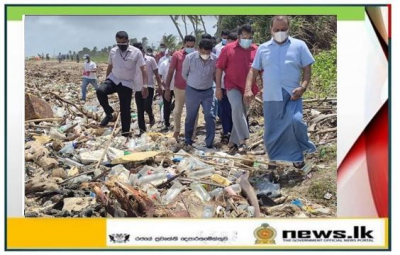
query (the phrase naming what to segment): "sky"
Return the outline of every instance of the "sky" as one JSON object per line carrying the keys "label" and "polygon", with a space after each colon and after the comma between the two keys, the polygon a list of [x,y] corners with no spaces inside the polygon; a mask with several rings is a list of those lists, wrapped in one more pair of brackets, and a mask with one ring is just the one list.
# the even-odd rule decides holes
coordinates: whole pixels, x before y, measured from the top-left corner
{"label": "sky", "polygon": [[[179,38],[178,32],[169,16],[25,16],[25,57],[34,56],[40,53],[48,53],[52,56],[59,53],[65,54],[70,51],[80,51],[84,46],[92,50],[95,45],[99,49],[115,44],[115,36],[116,32],[123,30],[127,32],[130,38],[136,38],[140,41],[142,37],[147,37],[149,41],[148,45],[158,46],[163,35],[173,34]],[[212,27],[218,22],[214,16],[203,16],[207,32],[213,36],[217,29]],[[191,23],[188,23],[188,33],[193,31]],[[181,21],[181,30],[184,35],[184,26]]]}

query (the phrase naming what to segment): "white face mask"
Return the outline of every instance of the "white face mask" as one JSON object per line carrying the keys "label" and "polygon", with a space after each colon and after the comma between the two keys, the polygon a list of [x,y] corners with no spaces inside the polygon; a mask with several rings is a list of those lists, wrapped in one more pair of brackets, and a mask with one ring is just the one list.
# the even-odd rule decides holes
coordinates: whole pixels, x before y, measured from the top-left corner
{"label": "white face mask", "polygon": [[210,57],[210,55],[208,54],[200,54],[200,57],[204,60],[208,60]]}
{"label": "white face mask", "polygon": [[273,33],[273,36],[274,40],[275,40],[280,43],[286,40],[288,36],[288,31],[278,31],[280,32]]}

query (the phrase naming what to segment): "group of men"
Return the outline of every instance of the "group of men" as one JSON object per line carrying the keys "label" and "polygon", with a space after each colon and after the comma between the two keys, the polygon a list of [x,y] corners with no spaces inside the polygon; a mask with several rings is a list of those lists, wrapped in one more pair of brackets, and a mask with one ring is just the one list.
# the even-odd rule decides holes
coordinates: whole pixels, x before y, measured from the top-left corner
{"label": "group of men", "polygon": [[[291,161],[296,168],[304,167],[304,152],[315,152],[315,146],[308,138],[306,125],[302,120],[302,96],[309,86],[311,75],[311,66],[314,60],[308,48],[304,42],[289,36],[290,21],[287,16],[275,16],[272,20],[270,29],[272,38],[259,46],[253,43],[253,28],[247,24],[240,27],[237,34],[222,30],[220,43],[216,44],[208,34],[203,35],[196,48],[196,38],[190,34],[184,37],[183,46],[180,50],[168,49],[165,44],[160,44],[160,52],[153,58],[151,49],[144,50],[141,44],[130,45],[128,34],[122,30],[116,34],[117,46],[111,49],[109,56],[106,80],[99,86],[91,80],[96,69],[88,56],[83,56],[86,61],[82,89],[82,100],[85,98],[87,84],[91,83],[96,89],[97,97],[106,115],[99,125],[106,126],[110,121],[115,120],[114,111],[108,101],[108,95],[117,93],[119,98],[122,129],[122,135],[126,136],[130,135],[132,93],[135,92],[135,101],[137,105],[139,128],[141,133],[146,132],[144,113],[148,114],[151,126],[156,122],[151,108],[155,89],[163,96],[164,108],[164,130],[170,130],[170,114],[173,107],[174,137],[178,139],[181,131],[182,112],[186,104],[186,114],[184,132],[186,146],[191,147],[194,141],[200,105],[203,111],[206,130],[205,144],[207,148],[213,148],[216,126],[216,116],[219,116],[223,131],[223,141],[228,142],[232,151],[245,153],[247,149],[246,142],[249,137],[248,111],[251,102],[258,93],[262,93],[264,103],[264,145],[271,161]],[[257,75],[262,78],[263,90],[259,91],[256,81]],[[174,106],[171,102],[174,97]]]}

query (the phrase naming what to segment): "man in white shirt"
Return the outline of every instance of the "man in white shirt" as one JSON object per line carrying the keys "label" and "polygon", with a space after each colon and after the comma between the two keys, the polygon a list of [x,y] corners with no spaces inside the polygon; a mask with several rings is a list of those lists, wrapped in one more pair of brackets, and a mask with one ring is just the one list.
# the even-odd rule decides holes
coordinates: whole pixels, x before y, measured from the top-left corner
{"label": "man in white shirt", "polygon": [[221,42],[216,45],[215,48],[216,53],[215,51],[215,53],[217,56],[218,57],[222,49],[228,42],[229,30],[223,30],[221,33]]}
{"label": "man in white shirt", "polygon": [[146,64],[144,60],[142,52],[138,49],[130,45],[128,35],[125,31],[119,31],[116,35],[117,46],[111,49],[108,61],[108,66],[106,74],[107,79],[96,91],[98,99],[105,112],[106,116],[101,122],[100,126],[106,126],[114,117],[112,114],[114,111],[108,103],[108,95],[115,93],[118,93],[120,107],[121,117],[122,135],[127,137],[129,136],[131,117],[130,113],[131,107],[132,92],[134,87],[134,81],[137,68],[140,68],[143,80],[142,89],[142,94],[143,98],[146,98],[148,94],[148,76],[146,70]]}
{"label": "man in white shirt", "polygon": [[96,89],[98,88],[96,76],[96,70],[97,66],[94,62],[90,60],[90,56],[86,53],[83,57],[84,61],[85,61],[84,66],[82,82],[81,89],[82,96],[81,99],[84,103],[86,99],[87,88],[88,84],[90,84]]}
{"label": "man in white shirt", "polygon": [[[164,127],[162,131],[166,132],[170,130],[170,115],[173,110],[174,106],[174,102],[172,102],[172,98],[174,97],[174,93],[173,90],[174,86],[175,72],[174,74],[170,84],[171,98],[171,100],[166,100],[165,96],[165,92],[166,80],[168,75],[168,71],[169,69],[172,56],[175,52],[175,49],[168,49],[166,55],[160,60],[159,65],[159,73],[162,80],[162,86],[158,88],[163,90],[159,92],[163,97],[163,103],[164,107],[163,111],[164,119]],[[163,61],[161,60],[164,59]]]}
{"label": "man in white shirt", "polygon": [[141,51],[146,64],[146,71],[148,79],[148,95],[145,99],[141,93],[142,87],[142,78],[140,75],[136,75],[134,84],[135,90],[135,100],[137,107],[138,113],[138,120],[139,124],[140,134],[146,132],[146,128],[144,115],[145,111],[148,114],[150,122],[150,126],[153,126],[155,124],[155,120],[154,115],[152,110],[152,106],[154,94],[154,75],[156,78],[158,86],[161,82],[158,72],[158,67],[156,61],[154,57],[145,55],[144,49],[143,48],[142,43],[134,43],[133,46]]}

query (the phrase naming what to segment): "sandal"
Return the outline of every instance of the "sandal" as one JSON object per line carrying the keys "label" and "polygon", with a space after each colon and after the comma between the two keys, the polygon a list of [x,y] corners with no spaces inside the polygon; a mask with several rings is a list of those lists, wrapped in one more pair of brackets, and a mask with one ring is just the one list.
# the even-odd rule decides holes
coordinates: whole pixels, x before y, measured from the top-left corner
{"label": "sandal", "polygon": [[302,169],[305,165],[305,162],[303,161],[299,163],[297,162],[293,163],[293,166],[298,169]]}
{"label": "sandal", "polygon": [[241,154],[245,154],[246,153],[248,149],[246,145],[247,144],[242,144],[238,146],[238,152]]}

